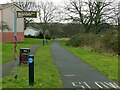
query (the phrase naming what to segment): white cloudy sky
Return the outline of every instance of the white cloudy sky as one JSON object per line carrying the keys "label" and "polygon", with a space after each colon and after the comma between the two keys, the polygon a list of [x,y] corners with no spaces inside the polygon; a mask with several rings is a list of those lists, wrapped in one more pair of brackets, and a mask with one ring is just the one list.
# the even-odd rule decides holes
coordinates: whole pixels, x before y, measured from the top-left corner
{"label": "white cloudy sky", "polygon": [[[48,1],[52,1],[54,3],[59,5],[60,4],[64,2],[64,1],[68,1],[66,0],[47,0]],[[11,2],[11,0],[0,0],[0,4],[5,4],[3,3]],[[34,0],[37,1],[42,1],[40,0]],[[26,0],[22,0],[24,1]],[[44,0],[44,1],[45,1],[45,0]]]}
{"label": "white cloudy sky", "polygon": [[[47,1],[51,1],[57,5],[59,5],[63,3],[63,2],[70,1],[68,0],[45,0]],[[5,4],[3,3],[11,2],[11,0],[0,0],[0,4]],[[109,1],[113,1],[115,3],[120,1],[120,0],[106,0]],[[29,0],[32,1],[46,1],[44,0]],[[18,0],[12,0],[15,1],[20,1]],[[27,0],[22,0],[25,1],[29,1]]]}
{"label": "white cloudy sky", "polygon": [[[35,2],[44,1],[52,1],[54,4],[58,5],[62,5],[64,1],[65,2],[70,1],[68,0],[20,0],[23,1],[37,1]],[[18,0],[0,0],[0,4],[9,3],[12,1],[20,1]],[[114,3],[113,4],[114,7],[118,5],[115,4],[118,3],[120,0],[106,0]],[[84,0],[86,1],[88,0]]]}

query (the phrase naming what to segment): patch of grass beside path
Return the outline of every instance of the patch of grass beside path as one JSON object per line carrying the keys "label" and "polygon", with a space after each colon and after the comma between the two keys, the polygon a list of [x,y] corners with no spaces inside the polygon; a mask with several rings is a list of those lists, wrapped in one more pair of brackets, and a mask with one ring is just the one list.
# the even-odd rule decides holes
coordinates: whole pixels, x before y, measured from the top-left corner
{"label": "patch of grass beside path", "polygon": [[[14,60],[14,43],[3,43],[2,46],[2,50],[0,50],[0,55],[2,55],[2,64],[9,62]],[[26,37],[24,42],[18,42],[17,45],[17,49],[18,55],[19,57],[20,48],[29,48],[29,47],[39,43],[43,40],[40,39],[28,38],[27,39]],[[1,64],[1,63],[0,62],[0,64]]]}
{"label": "patch of grass beside path", "polygon": [[109,79],[113,80],[118,81],[118,57],[107,54],[106,56],[106,54],[98,53],[93,52],[88,50],[88,49],[78,47],[78,48],[73,47],[65,46],[65,42],[67,41],[61,41],[61,43],[62,47],[66,48],[68,50],[76,56],[85,62],[91,65],[91,66],[95,68],[101,72],[109,78]]}
{"label": "patch of grass beside path", "polygon": [[55,65],[51,54],[50,51],[49,47],[52,42],[52,41],[47,42],[50,44],[43,46],[41,45],[37,50],[36,55],[35,53],[34,66],[34,82],[35,82],[33,87],[29,86],[28,83],[28,66],[26,65],[22,65],[18,67],[18,78],[19,79],[15,80],[13,75],[4,77],[2,83],[2,87],[5,88],[62,88],[62,84],[59,73],[57,70]]}
{"label": "patch of grass beside path", "polygon": [[36,68],[35,74],[38,75],[38,79],[37,83],[39,84],[38,87],[43,88],[62,88],[62,84],[59,73],[57,70],[56,66],[54,62],[50,51],[49,46],[42,46],[38,49],[38,53],[37,51],[35,59],[36,60],[35,64]]}
{"label": "patch of grass beside path", "polygon": [[0,64],[2,64],[2,44],[0,42]]}

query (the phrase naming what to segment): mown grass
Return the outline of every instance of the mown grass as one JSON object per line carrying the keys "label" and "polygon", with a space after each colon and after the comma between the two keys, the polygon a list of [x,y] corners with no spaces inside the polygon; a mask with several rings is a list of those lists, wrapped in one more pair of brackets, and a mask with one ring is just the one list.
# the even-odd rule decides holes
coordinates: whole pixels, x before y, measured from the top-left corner
{"label": "mown grass", "polygon": [[17,81],[15,78],[14,80],[14,75],[12,74],[11,76],[7,76],[3,78],[2,85],[3,88],[58,88],[62,88],[62,84],[59,73],[57,70],[55,65],[51,54],[50,51],[49,47],[52,42],[53,41],[49,41],[49,44],[44,46],[41,45],[37,50],[36,55],[35,53],[34,66],[34,86],[32,87],[33,86],[29,86],[28,81],[28,66],[26,65],[22,65],[18,67],[18,77]]}
{"label": "mown grass", "polygon": [[107,54],[92,52],[94,51],[89,51],[88,49],[77,47],[78,48],[73,47],[65,46],[65,42],[67,41],[62,41],[61,43],[62,47],[66,48],[68,50],[74,54],[76,56],[82,60],[86,63],[90,64],[90,65],[98,70],[108,77],[109,79],[113,80],[118,81],[118,57]]}
{"label": "mown grass", "polygon": [[[44,88],[62,88],[62,84],[59,73],[57,70],[54,62],[50,51],[49,46],[42,46],[38,49],[38,53],[37,51],[35,59],[36,60],[35,65],[36,66],[36,70],[35,74],[38,75],[39,75],[39,81],[38,79],[39,87]],[[37,70],[37,68],[38,68],[40,69]]]}
{"label": "mown grass", "polygon": [[0,65],[2,62],[2,44],[0,42]]}
{"label": "mown grass", "polygon": [[[0,53],[3,53],[1,54],[0,55],[2,55],[2,64],[9,62],[14,60],[14,43],[3,43],[2,46],[2,50],[0,50]],[[19,54],[20,50],[18,49],[23,48],[28,48],[33,45],[40,43],[42,41],[39,39],[27,38],[26,37],[24,42],[18,42],[17,45],[17,52],[19,57]],[[18,57],[18,59],[19,59],[19,58]],[[1,64],[1,63],[0,62],[0,64]]]}
{"label": "mown grass", "polygon": [[[2,44],[0,42],[0,63],[2,63]],[[0,89],[2,89],[2,78],[0,78]],[[3,67],[1,66],[0,66],[1,69]],[[0,69],[0,71],[1,71],[1,70]]]}

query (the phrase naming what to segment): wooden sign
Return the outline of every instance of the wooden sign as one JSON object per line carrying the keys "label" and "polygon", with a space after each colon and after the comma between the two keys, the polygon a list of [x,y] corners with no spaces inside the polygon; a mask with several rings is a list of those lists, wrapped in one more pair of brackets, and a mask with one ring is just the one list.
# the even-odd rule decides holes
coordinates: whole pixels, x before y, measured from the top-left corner
{"label": "wooden sign", "polygon": [[37,11],[17,11],[17,18],[37,18]]}

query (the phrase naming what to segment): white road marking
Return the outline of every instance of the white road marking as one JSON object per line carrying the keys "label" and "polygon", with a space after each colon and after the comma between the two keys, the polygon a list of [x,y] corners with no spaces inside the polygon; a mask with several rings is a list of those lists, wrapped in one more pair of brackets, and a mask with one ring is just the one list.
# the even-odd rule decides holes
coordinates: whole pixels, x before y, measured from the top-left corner
{"label": "white road marking", "polygon": [[[120,89],[120,86],[114,82],[93,82],[93,84],[95,84],[98,88],[103,89],[107,88],[106,89],[112,88],[116,89]],[[92,87],[88,84],[90,83],[82,82],[72,82],[72,85],[77,88],[81,88],[84,89],[89,88],[90,89],[95,87]]]}
{"label": "white road marking", "polygon": [[101,84],[106,88],[109,89],[109,87],[102,82],[98,82]]}
{"label": "white road marking", "polygon": [[75,83],[72,82],[72,85],[75,87],[76,86]]}
{"label": "white road marking", "polygon": [[80,88],[85,89],[85,87],[81,84],[83,83],[77,82],[72,82],[72,85],[77,88]]}
{"label": "white road marking", "polygon": [[79,82],[80,86],[84,89],[86,88],[81,84],[83,83]]}
{"label": "white road marking", "polygon": [[91,88],[86,82],[83,82],[90,90]]}
{"label": "white road marking", "polygon": [[104,82],[105,84],[112,88],[119,89],[120,88],[117,84],[109,82]]}
{"label": "white road marking", "polygon": [[119,89],[120,89],[120,86],[117,85],[119,84],[117,84],[114,82],[113,82],[115,86]]}
{"label": "white road marking", "polygon": [[95,82],[95,83],[98,87],[102,89],[103,87],[98,84],[98,82]]}

